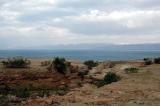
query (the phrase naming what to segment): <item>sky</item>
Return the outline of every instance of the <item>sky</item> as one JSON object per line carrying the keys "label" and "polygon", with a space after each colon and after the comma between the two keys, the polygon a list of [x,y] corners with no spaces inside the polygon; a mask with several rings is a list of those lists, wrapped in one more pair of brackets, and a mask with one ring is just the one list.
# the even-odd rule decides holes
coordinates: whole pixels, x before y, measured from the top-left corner
{"label": "sky", "polygon": [[160,0],[0,0],[0,49],[5,49],[24,48],[40,46],[54,45],[87,44],[117,44],[115,45],[124,44],[139,44],[160,43]]}

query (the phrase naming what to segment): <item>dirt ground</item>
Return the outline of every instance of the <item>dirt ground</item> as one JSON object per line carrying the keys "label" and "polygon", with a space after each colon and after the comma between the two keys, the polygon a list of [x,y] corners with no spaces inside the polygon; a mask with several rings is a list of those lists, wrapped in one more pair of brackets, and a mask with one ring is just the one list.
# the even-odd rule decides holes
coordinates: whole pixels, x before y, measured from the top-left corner
{"label": "dirt ground", "polygon": [[[30,98],[27,100],[21,102],[19,106],[160,106],[160,65],[158,64],[149,65],[145,66],[140,62],[134,61],[130,61],[132,62],[116,62],[114,67],[112,68],[105,67],[104,65],[99,66],[90,71],[88,76],[98,78],[103,78],[106,73],[111,71],[121,76],[121,80],[99,88],[98,89],[95,85],[87,83],[83,83],[82,87],[75,86],[65,95],[62,96],[58,95],[51,95],[48,97],[42,97]],[[5,83],[17,83],[21,84],[28,83],[38,84],[39,83],[44,85],[42,86],[48,86],[53,87],[53,85],[55,86],[59,86],[58,84],[68,83],[71,84],[76,80],[75,85],[78,81],[82,81],[79,77],[74,77],[67,78],[61,75],[57,74],[51,74],[47,73],[47,71],[45,67],[41,67],[39,63],[43,60],[32,60],[32,64],[30,69],[4,69],[1,65],[0,72],[1,70],[0,77],[0,82],[5,81]],[[18,75],[22,76],[19,71],[23,71],[23,75],[26,72],[34,72],[33,76],[36,76],[34,81],[34,78],[29,80],[30,77],[23,78],[18,76]],[[124,69],[128,67],[135,67],[139,69],[137,73],[125,73]],[[82,63],[80,62],[73,62],[73,64],[82,65]],[[38,73],[41,73],[46,74],[45,77]],[[56,85],[57,81],[59,83]],[[31,76],[29,75],[24,75],[27,76]]]}

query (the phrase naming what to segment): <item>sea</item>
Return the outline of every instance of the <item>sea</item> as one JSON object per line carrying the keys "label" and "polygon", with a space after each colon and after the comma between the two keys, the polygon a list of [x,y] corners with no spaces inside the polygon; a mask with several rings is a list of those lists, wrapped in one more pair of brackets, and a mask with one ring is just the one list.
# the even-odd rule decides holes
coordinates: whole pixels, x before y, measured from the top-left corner
{"label": "sea", "polygon": [[51,59],[55,57],[63,57],[67,59],[74,60],[83,60],[81,61],[90,60],[104,61],[111,60],[117,61],[130,60],[139,60],[145,58],[153,58],[160,57],[160,50],[148,51],[112,51],[94,50],[0,50],[0,57],[1,59],[6,58],[19,57],[19,56],[31,59]]}

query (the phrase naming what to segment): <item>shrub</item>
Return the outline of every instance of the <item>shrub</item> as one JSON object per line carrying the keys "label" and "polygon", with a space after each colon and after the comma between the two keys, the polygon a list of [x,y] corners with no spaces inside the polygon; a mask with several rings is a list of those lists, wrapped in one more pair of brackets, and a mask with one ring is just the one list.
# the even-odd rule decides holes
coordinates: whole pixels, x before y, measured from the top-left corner
{"label": "shrub", "polygon": [[107,84],[111,84],[112,82],[116,82],[120,80],[120,76],[119,76],[112,72],[108,72],[105,76],[104,79],[95,81],[94,83],[97,87],[101,87]]}
{"label": "shrub", "polygon": [[78,72],[78,76],[81,76],[79,77],[84,78],[84,76],[88,74],[89,71],[84,71],[82,72]]}
{"label": "shrub", "polygon": [[110,72],[109,72],[105,75],[104,80],[106,84],[109,84],[113,82],[118,82],[116,81],[120,80],[120,77],[114,73]]}
{"label": "shrub", "polygon": [[137,73],[138,72],[138,68],[132,68],[134,67],[130,68],[126,68],[124,71],[127,73]]}
{"label": "shrub", "polygon": [[49,71],[53,71],[53,70],[60,73],[65,74],[67,70],[67,69],[70,65],[71,64],[64,59],[66,58],[62,58],[56,57],[52,62],[48,69]]}
{"label": "shrub", "polygon": [[3,96],[11,95],[15,95],[16,97],[25,98],[29,97],[30,95],[30,90],[26,88],[13,88],[9,86],[6,84],[1,84],[0,87],[0,95],[5,95]]}
{"label": "shrub", "polygon": [[6,61],[2,61],[2,63],[5,67],[10,68],[25,68],[29,66],[30,65],[30,61],[21,57],[17,57],[9,59]]}
{"label": "shrub", "polygon": [[38,92],[38,96],[41,97],[48,96],[46,97],[50,96],[50,91],[48,90],[41,90]]}
{"label": "shrub", "polygon": [[143,61],[144,59],[145,65],[149,65],[153,64],[152,60],[148,58],[144,58]]}
{"label": "shrub", "polygon": [[155,65],[156,64],[160,64],[160,57],[156,58],[154,60]]}
{"label": "shrub", "polygon": [[9,86],[6,84],[0,84],[0,95],[5,95],[9,94],[10,90],[11,90]]}
{"label": "shrub", "polygon": [[14,94],[18,97],[22,98],[26,98],[30,96],[30,90],[26,88],[22,88],[20,89],[15,91],[16,94]]}
{"label": "shrub", "polygon": [[54,67],[57,71],[61,73],[65,73],[67,68],[65,61],[65,59],[63,58],[57,58],[59,57],[55,58],[54,63]]}
{"label": "shrub", "polygon": [[103,86],[107,83],[103,80],[98,80],[93,83],[98,87],[98,88]]}
{"label": "shrub", "polygon": [[88,66],[89,69],[92,69],[92,67],[96,67],[98,64],[98,62],[94,62],[93,60],[87,60],[89,61],[85,61],[84,63],[87,67]]}
{"label": "shrub", "polygon": [[0,106],[10,106],[9,103],[8,97],[4,95],[0,95]]}
{"label": "shrub", "polygon": [[66,94],[67,92],[68,94],[69,89],[68,85],[66,85],[62,88],[58,88],[56,92],[56,94],[61,95],[61,96]]}

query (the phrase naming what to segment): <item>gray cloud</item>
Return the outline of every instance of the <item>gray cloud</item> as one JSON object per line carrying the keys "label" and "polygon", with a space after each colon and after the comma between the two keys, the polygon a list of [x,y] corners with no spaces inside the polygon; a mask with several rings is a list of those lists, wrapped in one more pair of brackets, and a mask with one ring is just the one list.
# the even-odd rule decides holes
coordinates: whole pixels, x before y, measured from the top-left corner
{"label": "gray cloud", "polygon": [[87,8],[96,9],[94,8],[98,9],[107,10],[122,9],[148,9],[159,8],[160,1],[158,0],[117,0],[119,1],[115,0],[103,0],[99,1],[95,0],[72,0],[69,2],[65,0],[60,0],[59,4],[58,5],[58,6],[63,7],[81,8],[85,8],[85,9]]}
{"label": "gray cloud", "polygon": [[[40,45],[47,44],[51,45],[58,44],[86,43],[113,43],[118,44],[127,43],[147,43],[149,39],[151,39],[150,43],[160,43],[159,36],[160,30],[160,1],[158,0],[103,0],[99,1],[95,0],[72,0],[68,1],[64,0],[37,0],[39,1],[31,0],[0,0],[0,45],[3,45],[3,47],[12,47],[11,45],[15,44],[13,47],[25,46],[24,41],[30,46],[35,45]],[[96,40],[99,39],[99,42]],[[134,41],[131,40],[134,39]]]}
{"label": "gray cloud", "polygon": [[71,31],[75,33],[77,33],[89,35],[128,35],[126,34],[133,35],[140,35],[149,34],[153,35],[155,34],[159,34],[160,20],[159,21],[160,15],[160,11],[130,11],[126,12],[120,11],[118,11],[114,13],[113,12],[109,13],[98,14],[98,15],[88,13],[80,15],[81,16],[76,16],[63,19],[61,22],[55,23],[49,23],[49,25],[51,25],[61,27],[65,27],[69,29]]}

